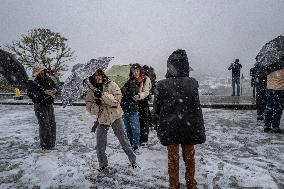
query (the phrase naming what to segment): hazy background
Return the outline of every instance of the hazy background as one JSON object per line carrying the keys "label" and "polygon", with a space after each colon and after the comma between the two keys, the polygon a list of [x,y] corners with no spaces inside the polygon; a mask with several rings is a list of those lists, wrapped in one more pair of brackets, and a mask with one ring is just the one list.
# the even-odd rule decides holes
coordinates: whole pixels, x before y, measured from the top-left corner
{"label": "hazy background", "polygon": [[243,67],[242,74],[249,75],[248,69],[253,65],[255,57],[262,46],[270,40],[284,33],[284,0],[180,0],[53,0],[0,0],[0,45],[19,39],[21,35],[26,33],[31,29],[40,27],[47,28],[60,33],[65,37],[69,39],[68,44],[74,50],[77,57],[76,61],[70,65],[70,70],[73,64],[84,63],[90,59],[101,56],[114,56],[115,58],[112,64],[127,64],[135,62],[151,65],[156,69],[159,79],[164,76],[166,69],[166,61],[171,52],[179,48],[187,50],[191,65],[194,69],[193,75],[204,74],[229,75],[228,66],[235,58],[239,58]]}

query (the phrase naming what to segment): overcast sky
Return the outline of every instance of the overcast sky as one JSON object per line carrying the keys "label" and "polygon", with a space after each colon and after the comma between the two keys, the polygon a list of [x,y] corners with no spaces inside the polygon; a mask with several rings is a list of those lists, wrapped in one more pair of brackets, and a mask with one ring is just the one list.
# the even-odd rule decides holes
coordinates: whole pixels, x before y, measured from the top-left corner
{"label": "overcast sky", "polygon": [[195,73],[214,73],[229,74],[227,67],[235,58],[239,58],[243,68],[244,75],[248,75],[248,70],[253,65],[255,57],[263,45],[270,40],[280,35],[284,35],[284,0],[138,0],[35,0],[0,0],[0,45],[19,39],[21,34],[25,34],[31,29],[40,27],[50,29],[61,34],[68,39],[69,46],[75,51],[77,58],[75,63],[83,63],[92,58],[103,56],[114,56],[115,58],[112,64],[127,64],[135,62],[151,65],[157,70],[160,78],[166,73],[166,61],[171,52],[179,48],[186,50]]}

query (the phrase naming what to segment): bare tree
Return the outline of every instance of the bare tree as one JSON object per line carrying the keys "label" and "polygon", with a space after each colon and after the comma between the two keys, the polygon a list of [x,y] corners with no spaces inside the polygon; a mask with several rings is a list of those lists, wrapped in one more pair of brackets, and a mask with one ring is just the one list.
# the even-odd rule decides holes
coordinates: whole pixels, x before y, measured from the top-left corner
{"label": "bare tree", "polygon": [[66,71],[67,67],[66,63],[74,61],[74,52],[68,47],[67,43],[67,39],[63,37],[58,33],[53,32],[48,29],[36,28],[38,29],[33,29],[29,31],[27,35],[22,35],[21,39],[17,41],[13,41],[11,45],[5,45],[9,50],[16,54],[19,61],[23,64],[27,66],[27,68],[32,68],[36,64],[42,64],[54,73],[58,73],[61,71]]}

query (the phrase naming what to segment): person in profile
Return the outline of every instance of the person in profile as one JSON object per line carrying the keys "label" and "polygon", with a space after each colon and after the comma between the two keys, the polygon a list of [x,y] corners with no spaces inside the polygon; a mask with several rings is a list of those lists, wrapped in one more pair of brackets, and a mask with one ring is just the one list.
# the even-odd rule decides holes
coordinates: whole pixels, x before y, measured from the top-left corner
{"label": "person in profile", "polygon": [[243,66],[239,63],[239,59],[235,59],[234,63],[233,63],[229,66],[228,70],[232,70],[232,87],[233,91],[232,92],[232,96],[235,96],[235,86],[237,89],[237,96],[240,96],[240,71],[242,67]]}
{"label": "person in profile", "polygon": [[34,66],[32,73],[33,80],[29,80],[27,86],[27,94],[29,98],[31,98],[34,104],[34,109],[36,117],[38,121],[39,127],[39,131],[40,145],[43,150],[50,150],[54,148],[56,139],[56,125],[53,105],[55,96],[58,92],[57,87],[54,81],[48,76],[47,72],[47,68],[41,64]]}

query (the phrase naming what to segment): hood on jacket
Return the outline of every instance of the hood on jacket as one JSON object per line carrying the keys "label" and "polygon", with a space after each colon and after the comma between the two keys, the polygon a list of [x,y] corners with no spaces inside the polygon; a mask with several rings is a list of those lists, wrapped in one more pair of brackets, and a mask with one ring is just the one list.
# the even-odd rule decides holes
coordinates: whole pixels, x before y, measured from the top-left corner
{"label": "hood on jacket", "polygon": [[189,75],[189,71],[193,70],[189,65],[189,63],[187,55],[185,50],[179,49],[175,51],[169,56],[169,57],[167,61],[167,69],[166,78],[173,77],[188,77]]}
{"label": "hood on jacket", "polygon": [[34,66],[32,72],[32,77],[36,78],[41,71],[46,70],[47,70],[47,68],[41,64],[38,64]]}

